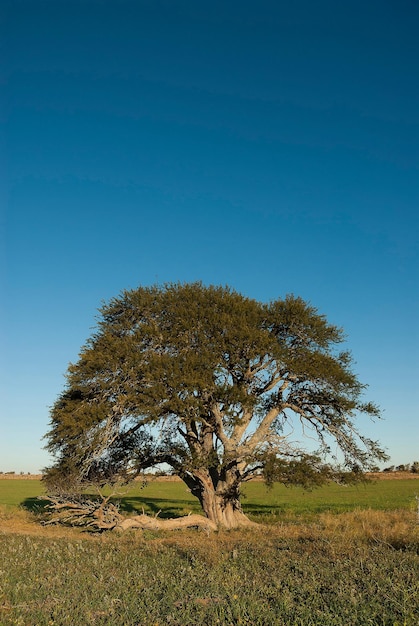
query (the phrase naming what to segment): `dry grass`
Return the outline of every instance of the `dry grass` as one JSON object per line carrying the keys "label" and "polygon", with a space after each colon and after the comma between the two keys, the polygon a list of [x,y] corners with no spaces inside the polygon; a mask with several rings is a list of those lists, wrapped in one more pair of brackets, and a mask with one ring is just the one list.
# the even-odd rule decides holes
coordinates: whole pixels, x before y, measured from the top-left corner
{"label": "dry grass", "polygon": [[417,516],[413,511],[401,510],[389,511],[361,510],[337,515],[324,514],[319,515],[319,535],[324,536],[339,537],[342,544],[364,541],[380,543],[399,549],[411,546],[419,546],[419,525]]}
{"label": "dry grass", "polygon": [[395,471],[393,472],[383,472],[369,473],[367,476],[372,479],[377,480],[407,480],[414,479],[419,480],[419,473],[407,472],[399,472]]}
{"label": "dry grass", "polygon": [[[141,531],[130,531],[130,536],[136,533],[140,537],[157,544],[180,545],[185,542],[190,546],[192,544],[202,555],[211,558],[211,554],[216,554],[215,546],[231,549],[258,536],[261,540],[278,539],[336,541],[346,549],[352,542],[381,543],[399,549],[417,546],[419,551],[419,526],[418,517],[415,512],[406,510],[386,511],[360,509],[355,511],[340,514],[324,513],[317,516],[314,521],[291,515],[285,516],[282,522],[274,524],[260,524],[259,528],[245,530],[221,531],[207,535],[197,531],[141,533]],[[86,540],[97,540],[97,536],[81,529],[61,526],[44,526],[40,524],[38,515],[23,509],[0,506],[0,534],[15,534],[54,538],[63,537],[71,539],[82,538]],[[102,535],[102,542],[108,535]]]}
{"label": "dry grass", "polygon": [[[209,534],[192,530],[169,533],[129,531],[119,536],[114,533],[89,534],[70,529],[63,534],[63,529],[41,528],[23,512],[19,512],[10,533],[0,533],[0,626],[72,626],[76,624],[111,626],[150,626],[154,624],[176,626],[238,625],[353,626],[377,625],[386,626],[416,626],[419,609],[419,567],[417,525],[414,516],[404,513],[387,515],[374,511],[358,511],[339,515],[320,514],[315,521],[290,520],[284,523],[237,531],[225,531]],[[0,521],[10,525],[11,517],[7,511]],[[38,532],[27,533],[28,526]],[[53,534],[60,529],[61,537]]]}
{"label": "dry grass", "polygon": [[0,510],[0,626],[72,626],[76,624],[103,626],[148,626],[152,624],[176,626],[241,625],[356,626],[374,625],[389,626],[416,626],[419,612],[419,527],[416,512],[412,510],[359,510],[337,514],[321,513],[305,517],[289,513],[279,523],[263,524],[255,528],[211,533],[189,530],[172,532],[128,531],[121,535],[111,532],[101,534],[84,532],[75,528],[41,526],[36,515],[26,510],[4,505]]}
{"label": "dry grass", "polygon": [[9,534],[14,534],[30,536],[56,538],[68,537],[69,538],[74,538],[87,535],[76,528],[67,528],[63,526],[45,526],[41,525],[38,516],[22,508],[14,507],[0,506],[0,535]]}

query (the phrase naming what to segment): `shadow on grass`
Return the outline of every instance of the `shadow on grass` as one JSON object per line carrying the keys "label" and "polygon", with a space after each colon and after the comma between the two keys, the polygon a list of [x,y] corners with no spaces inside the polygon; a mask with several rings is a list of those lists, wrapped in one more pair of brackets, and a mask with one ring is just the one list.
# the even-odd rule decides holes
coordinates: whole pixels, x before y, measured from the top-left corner
{"label": "shadow on grass", "polygon": [[44,499],[40,496],[41,497],[30,497],[25,499],[21,504],[22,508],[23,508],[32,513],[37,514],[42,514],[46,512],[46,506],[48,505],[48,501]]}
{"label": "shadow on grass", "polygon": [[291,514],[299,516],[304,515],[317,515],[321,513],[331,513],[335,514],[340,513],[349,512],[359,507],[355,504],[345,504],[328,502],[314,505],[313,504],[304,506],[305,505],[287,504],[288,503],[274,505],[253,504],[242,503],[244,512],[254,517],[270,515],[279,516],[292,513]]}
{"label": "shadow on grass", "polygon": [[[121,512],[131,514],[140,514],[143,510],[149,514],[159,515],[160,518],[165,519],[175,518],[186,514],[190,512],[201,513],[199,503],[188,500],[177,500],[160,498],[140,497],[127,496],[120,498],[113,498],[114,501],[119,503]],[[49,501],[40,497],[29,497],[22,501],[21,506],[25,509],[33,514],[42,516],[48,513],[47,508]],[[98,498],[95,496],[91,497],[92,501]]]}
{"label": "shadow on grass", "polygon": [[[201,514],[202,510],[197,500],[187,499],[178,499],[132,496],[127,496],[113,499],[119,503],[121,512],[127,514],[141,514],[144,509],[145,514],[158,515],[162,519],[169,519],[183,516],[191,512]],[[351,511],[356,507],[340,504],[326,503],[308,507],[296,507],[285,504],[275,504],[249,503],[245,499],[242,503],[245,514],[255,521],[279,519],[290,514],[294,516],[312,516],[321,513],[339,513]],[[47,512],[48,501],[40,497],[28,497],[20,504],[23,508],[35,515],[44,516]]]}
{"label": "shadow on grass", "polygon": [[[176,500],[161,498],[128,496],[120,499],[120,508],[122,512],[129,513],[141,513],[143,508],[146,513],[157,514],[157,512],[162,519],[178,517],[190,512],[197,513],[203,513],[198,501],[183,499]],[[272,516],[281,516],[289,510],[285,505],[266,505],[257,503],[247,504],[244,501],[243,506],[244,512],[254,518]]]}
{"label": "shadow on grass", "polygon": [[[175,518],[190,513],[203,513],[198,501],[187,499],[178,499],[130,496],[112,499],[119,504],[122,513],[131,514],[140,514],[144,510],[147,514],[158,515],[163,519]],[[285,504],[278,505],[255,503],[250,503],[242,502],[244,513],[250,515],[253,519],[271,517],[279,517],[291,512],[298,514],[317,513],[331,510],[330,505],[317,507],[315,512],[314,509],[297,511],[294,507],[290,507]],[[42,515],[46,513],[49,502],[41,497],[27,497],[21,504],[22,507],[32,513]],[[91,497],[95,500],[95,495]]]}
{"label": "shadow on grass", "polygon": [[163,519],[174,518],[184,515],[186,511],[201,512],[199,504],[200,503],[185,499],[176,500],[164,498],[142,497],[136,497],[129,496],[120,498],[120,511],[127,513],[141,513],[143,509],[147,513],[155,514],[159,513],[159,517]]}

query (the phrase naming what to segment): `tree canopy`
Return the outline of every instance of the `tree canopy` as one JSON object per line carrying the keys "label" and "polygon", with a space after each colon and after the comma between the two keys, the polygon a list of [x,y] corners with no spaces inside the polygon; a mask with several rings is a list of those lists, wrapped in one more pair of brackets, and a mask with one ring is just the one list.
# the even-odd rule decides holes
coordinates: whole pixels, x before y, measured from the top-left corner
{"label": "tree canopy", "polygon": [[[379,418],[379,410],[375,404],[363,400],[364,387],[352,370],[352,358],[348,351],[338,349],[344,340],[343,330],[329,323],[313,306],[292,295],[265,304],[244,296],[230,288],[192,283],[145,287],[123,292],[101,308],[96,330],[81,350],[77,363],[69,365],[66,386],[51,410],[51,427],[47,435],[47,447],[55,456],[56,462],[47,472],[48,484],[127,480],[164,462],[180,477],[199,500],[207,518],[228,528],[247,522],[240,505],[240,484],[262,472],[270,480],[279,479],[289,483],[292,472],[302,483],[309,473],[319,478],[325,472],[320,456],[329,452],[332,440],[341,451],[343,469],[367,469],[385,456],[379,445],[361,434],[354,423],[361,414]],[[297,419],[308,434],[318,440],[318,455],[309,454],[291,441],[289,429]]]}

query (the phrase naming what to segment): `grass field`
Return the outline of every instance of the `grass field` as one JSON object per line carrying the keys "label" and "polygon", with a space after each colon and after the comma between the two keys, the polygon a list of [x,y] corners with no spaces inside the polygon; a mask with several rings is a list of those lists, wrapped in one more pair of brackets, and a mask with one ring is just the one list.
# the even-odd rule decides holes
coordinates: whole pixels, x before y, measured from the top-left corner
{"label": "grass field", "polygon": [[[270,492],[260,483],[250,483],[245,489],[244,508],[253,520],[265,522],[256,529],[207,534],[192,530],[172,533],[129,531],[122,535],[107,533],[94,535],[60,527],[42,527],[33,511],[37,496],[42,494],[42,483],[32,480],[0,480],[0,625],[37,626],[96,625],[119,626],[210,626],[214,624],[259,626],[417,626],[419,621],[419,527],[415,495],[419,493],[419,481],[387,480],[356,487],[329,486],[310,492],[277,486]],[[149,512],[161,511],[162,516],[185,514],[198,510],[183,484],[153,482],[143,489],[138,485],[123,496],[122,505],[127,512],[144,509]]]}
{"label": "grass field", "polygon": [[[297,487],[287,488],[282,485],[276,485],[271,489],[267,489],[263,482],[250,482],[243,487],[243,509],[254,521],[274,522],[280,520],[285,516],[294,515],[307,517],[326,512],[339,513],[368,508],[375,510],[415,509],[417,505],[415,496],[419,496],[419,480],[409,480],[377,480],[364,484],[349,486],[340,486],[332,483],[310,491]],[[159,510],[162,517],[170,517],[201,512],[198,501],[190,493],[182,482],[151,481],[144,487],[138,482],[120,493],[121,508],[128,513],[140,511],[144,508],[145,512],[156,514]],[[38,480],[15,479],[13,480],[0,480],[0,505],[25,506],[30,509],[40,505],[38,497],[43,495],[44,489],[42,482]]]}

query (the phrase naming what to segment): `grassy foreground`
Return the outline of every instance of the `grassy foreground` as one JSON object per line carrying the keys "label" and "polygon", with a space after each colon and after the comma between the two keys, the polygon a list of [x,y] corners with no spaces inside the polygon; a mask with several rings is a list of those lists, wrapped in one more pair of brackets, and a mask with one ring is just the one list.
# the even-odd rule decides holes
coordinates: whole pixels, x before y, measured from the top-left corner
{"label": "grassy foreground", "polygon": [[[39,526],[35,515],[16,506],[23,501],[31,506],[40,486],[31,481],[0,481],[0,566],[0,625],[40,626],[65,625],[154,626],[270,625],[329,626],[417,626],[419,613],[419,527],[414,497],[419,490],[419,482],[385,481],[377,485],[375,505],[365,510],[354,504],[349,491],[319,490],[307,493],[276,488],[271,492],[260,491],[264,486],[256,483],[248,485],[245,506],[252,518],[270,522],[255,530],[221,532],[208,535],[193,530],[172,533],[128,532],[121,536],[109,533],[91,535],[72,529]],[[180,483],[153,483],[141,491],[137,488],[125,496],[124,505],[128,511],[141,506],[150,511],[166,506],[171,514],[188,513],[193,502]],[[395,506],[400,499],[404,506]]]}

